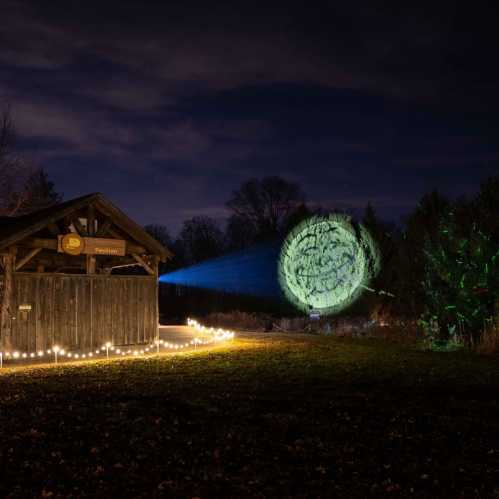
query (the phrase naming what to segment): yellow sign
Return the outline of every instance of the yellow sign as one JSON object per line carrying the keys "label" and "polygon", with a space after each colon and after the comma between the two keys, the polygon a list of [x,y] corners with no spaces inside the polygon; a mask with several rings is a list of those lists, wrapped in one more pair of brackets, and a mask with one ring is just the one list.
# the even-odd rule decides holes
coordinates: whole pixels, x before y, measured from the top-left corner
{"label": "yellow sign", "polygon": [[125,240],[87,237],[82,238],[77,234],[73,233],[69,233],[63,236],[58,236],[58,251],[73,255],[78,255],[82,254],[95,255],[122,256],[126,255],[126,244]]}
{"label": "yellow sign", "polygon": [[126,244],[124,240],[113,239],[97,238],[84,238],[85,242],[85,254],[105,255],[124,256],[126,253]]}
{"label": "yellow sign", "polygon": [[79,255],[83,252],[85,244],[84,243],[84,239],[77,234],[73,233],[69,233],[59,238],[60,246],[62,251],[69,254],[74,255]]}

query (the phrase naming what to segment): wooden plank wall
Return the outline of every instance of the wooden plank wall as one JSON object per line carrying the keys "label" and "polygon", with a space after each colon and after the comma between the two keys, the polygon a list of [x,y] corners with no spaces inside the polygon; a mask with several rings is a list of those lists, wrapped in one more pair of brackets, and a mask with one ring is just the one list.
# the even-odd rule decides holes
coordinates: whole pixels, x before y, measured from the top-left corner
{"label": "wooden plank wall", "polygon": [[[14,273],[13,311],[16,313],[12,323],[12,343],[13,349],[30,352],[51,348],[55,343],[66,349],[86,350],[100,347],[108,341],[116,345],[140,344],[154,341],[157,334],[156,278],[147,276],[117,276]],[[31,311],[19,311],[19,305],[31,305]]]}

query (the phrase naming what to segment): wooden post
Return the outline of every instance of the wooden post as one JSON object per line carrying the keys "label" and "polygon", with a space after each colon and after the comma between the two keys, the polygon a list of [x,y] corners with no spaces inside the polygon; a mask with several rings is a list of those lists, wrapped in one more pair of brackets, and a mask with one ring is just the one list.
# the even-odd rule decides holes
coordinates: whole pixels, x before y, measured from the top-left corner
{"label": "wooden post", "polygon": [[155,278],[155,307],[156,329],[156,336],[155,340],[157,341],[157,345],[159,345],[159,339],[160,341],[159,332],[159,303],[158,288],[159,284],[158,277],[159,272],[158,257],[153,255],[153,267]]}
{"label": "wooden post", "polygon": [[95,255],[86,255],[86,273],[90,275],[95,274],[96,270],[96,259]]}
{"label": "wooden post", "polygon": [[93,206],[89,204],[88,208],[87,219],[87,232],[88,236],[93,237],[95,236],[95,211]]}
{"label": "wooden post", "polygon": [[12,317],[13,313],[12,306],[13,284],[13,276],[15,265],[15,260],[16,248],[10,248],[8,252],[2,255],[2,262],[4,271],[3,280],[3,288],[2,305],[0,323],[1,345],[4,350],[11,350],[12,346]]}
{"label": "wooden post", "polygon": [[[87,232],[88,236],[93,237],[95,234],[95,211],[93,206],[89,204],[88,208],[87,219]],[[86,274],[95,274],[96,270],[96,257],[93,255],[87,255],[86,260]]]}

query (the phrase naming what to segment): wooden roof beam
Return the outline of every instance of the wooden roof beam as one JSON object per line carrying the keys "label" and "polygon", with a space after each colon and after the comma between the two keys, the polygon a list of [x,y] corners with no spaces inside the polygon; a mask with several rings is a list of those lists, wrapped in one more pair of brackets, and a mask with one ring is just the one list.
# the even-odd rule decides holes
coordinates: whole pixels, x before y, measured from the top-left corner
{"label": "wooden roof beam", "polygon": [[135,253],[132,253],[132,255],[138,263],[140,265],[151,275],[156,275],[156,273],[153,269],[153,268],[148,265],[148,264],[142,257]]}
{"label": "wooden roof beam", "polygon": [[109,232],[109,230],[111,227],[112,223],[110,219],[108,218],[106,218],[102,224],[98,229],[96,236],[97,237],[101,237],[105,235]]}
{"label": "wooden roof beam", "polygon": [[34,248],[28,252],[26,256],[25,256],[16,263],[15,270],[18,271],[35,256],[41,251],[42,251],[42,248]]}

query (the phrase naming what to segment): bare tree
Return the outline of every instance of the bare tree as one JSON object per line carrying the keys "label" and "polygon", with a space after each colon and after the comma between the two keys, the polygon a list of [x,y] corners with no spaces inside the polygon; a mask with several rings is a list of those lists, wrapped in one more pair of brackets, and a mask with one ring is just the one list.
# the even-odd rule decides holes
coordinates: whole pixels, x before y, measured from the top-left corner
{"label": "bare tree", "polygon": [[223,234],[218,225],[214,220],[209,217],[203,216],[197,216],[184,222],[182,229],[179,235],[178,243],[182,248],[187,263],[196,263],[219,256],[223,250]]}
{"label": "bare tree", "polygon": [[49,179],[45,171],[41,168],[37,168],[27,160],[15,153],[15,127],[8,105],[0,113],[0,216],[12,216],[21,215],[59,203],[63,196],[54,190],[54,185]]}
{"label": "bare tree", "polygon": [[227,202],[227,206],[239,220],[243,224],[251,224],[259,238],[281,234],[285,229],[288,218],[298,206],[302,205],[305,197],[300,186],[276,176],[259,179],[251,179],[243,183],[239,189],[233,192],[231,199]]}
{"label": "bare tree", "polygon": [[54,184],[49,178],[47,174],[43,168],[33,168],[25,184],[23,191],[24,202],[20,209],[21,213],[27,213],[49,207],[59,203],[62,201],[63,196],[55,190]]}
{"label": "bare tree", "polygon": [[14,153],[15,129],[9,107],[8,106],[0,112],[0,216],[12,216],[20,214],[27,203],[29,195],[26,186],[28,180],[33,171],[31,167]]}
{"label": "bare tree", "polygon": [[144,226],[144,229],[155,239],[165,247],[168,248],[172,246],[172,240],[169,232],[166,226],[159,224],[149,224]]}
{"label": "bare tree", "polygon": [[13,144],[14,140],[14,126],[9,107],[7,107],[0,113],[0,159],[7,155]]}
{"label": "bare tree", "polygon": [[225,237],[228,250],[232,251],[244,249],[254,244],[257,237],[253,224],[246,223],[237,215],[233,214],[228,218],[225,233]]}

